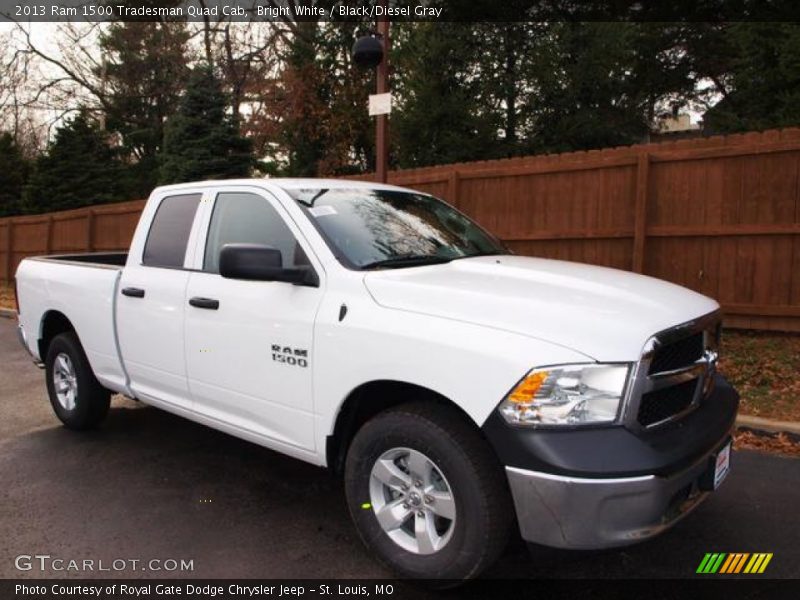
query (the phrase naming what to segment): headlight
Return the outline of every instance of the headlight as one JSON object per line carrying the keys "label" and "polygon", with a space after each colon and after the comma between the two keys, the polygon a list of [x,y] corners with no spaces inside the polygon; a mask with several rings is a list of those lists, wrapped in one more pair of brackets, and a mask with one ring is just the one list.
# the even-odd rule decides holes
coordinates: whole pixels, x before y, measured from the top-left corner
{"label": "headlight", "polygon": [[531,370],[499,405],[498,410],[509,423],[523,425],[570,425],[612,423],[617,419],[630,367],[629,365],[576,364],[555,366]]}

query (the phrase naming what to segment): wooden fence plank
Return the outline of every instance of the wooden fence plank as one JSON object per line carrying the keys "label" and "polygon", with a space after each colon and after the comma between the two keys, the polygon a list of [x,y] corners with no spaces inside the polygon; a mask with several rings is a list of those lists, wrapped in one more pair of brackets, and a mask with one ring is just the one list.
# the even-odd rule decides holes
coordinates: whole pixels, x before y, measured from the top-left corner
{"label": "wooden fence plank", "polygon": [[85,245],[87,252],[92,252],[94,247],[94,222],[95,212],[93,209],[89,209],[86,214],[86,241]]}
{"label": "wooden fence plank", "polygon": [[453,169],[449,175],[448,182],[448,200],[454,207],[459,208],[460,204],[459,191],[459,182],[460,176],[457,169]]}
{"label": "wooden fence plank", "polygon": [[634,232],[632,268],[635,273],[643,273],[647,217],[647,211],[649,176],[649,169],[650,157],[645,151],[639,155],[637,160],[636,193],[634,224]]}
{"label": "wooden fence plank", "polygon": [[45,254],[48,255],[52,253],[52,241],[53,227],[54,219],[52,215],[48,215],[46,232],[45,239]]}
{"label": "wooden fence plank", "polygon": [[6,281],[10,282],[13,277],[13,257],[14,247],[13,243],[14,223],[13,219],[9,218],[6,222],[6,241],[5,254],[6,262],[5,267]]}

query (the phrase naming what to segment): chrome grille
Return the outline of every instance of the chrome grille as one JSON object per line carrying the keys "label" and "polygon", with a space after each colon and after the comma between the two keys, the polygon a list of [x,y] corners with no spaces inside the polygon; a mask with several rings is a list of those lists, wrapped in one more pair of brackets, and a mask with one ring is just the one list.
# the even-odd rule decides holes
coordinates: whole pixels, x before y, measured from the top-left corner
{"label": "chrome grille", "polygon": [[649,369],[649,373],[657,373],[675,370],[685,367],[701,359],[705,350],[704,343],[704,332],[701,331],[675,341],[656,348]]}
{"label": "chrome grille", "polygon": [[678,419],[695,409],[709,391],[716,365],[720,318],[718,313],[713,313],[699,319],[656,334],[648,342],[637,367],[626,413],[629,426],[649,429]]}

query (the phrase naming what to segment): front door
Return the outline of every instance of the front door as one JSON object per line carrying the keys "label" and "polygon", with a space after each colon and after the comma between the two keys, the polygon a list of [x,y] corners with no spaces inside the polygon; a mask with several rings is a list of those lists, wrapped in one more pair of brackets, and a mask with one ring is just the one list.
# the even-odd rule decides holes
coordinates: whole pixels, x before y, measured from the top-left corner
{"label": "front door", "polygon": [[195,411],[206,417],[276,443],[314,451],[314,431],[312,381],[312,362],[313,324],[322,296],[322,288],[296,285],[290,283],[224,279],[219,274],[219,252],[226,243],[267,244],[281,251],[284,267],[313,265],[299,232],[275,198],[263,191],[219,191],[215,194],[201,268],[190,275],[186,295],[186,366]]}

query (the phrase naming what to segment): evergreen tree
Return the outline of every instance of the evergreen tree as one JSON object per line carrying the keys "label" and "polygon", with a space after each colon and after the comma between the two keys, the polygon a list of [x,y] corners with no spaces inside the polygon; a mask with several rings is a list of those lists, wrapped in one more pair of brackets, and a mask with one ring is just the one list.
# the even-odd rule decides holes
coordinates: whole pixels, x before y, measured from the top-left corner
{"label": "evergreen tree", "polygon": [[495,151],[481,158],[505,157],[530,153],[535,146],[532,134],[535,121],[537,78],[539,74],[533,66],[540,50],[539,46],[548,29],[548,23],[513,22],[509,23],[481,23],[471,24],[477,37],[477,62],[472,76],[476,93],[472,103],[478,114],[491,123],[491,129],[487,129],[492,139],[486,140],[484,147],[487,151],[495,146]]}
{"label": "evergreen tree", "polygon": [[127,21],[112,23],[100,38],[100,47],[106,60],[98,70],[98,75],[102,78],[105,92],[106,125],[108,129],[121,135],[123,149],[131,162],[132,178],[136,185],[135,196],[146,197],[158,181],[158,155],[164,144],[164,126],[166,119],[175,112],[189,72],[187,65],[187,46],[190,35],[185,23]]}
{"label": "evergreen tree", "polygon": [[708,133],[730,132],[796,126],[800,124],[800,25],[796,23],[741,22],[729,25],[724,34],[732,50],[727,80],[728,84],[721,100],[704,115],[705,128]]}
{"label": "evergreen tree", "polygon": [[408,167],[464,160],[477,160],[542,152],[557,152],[642,142],[658,111],[680,107],[694,100],[697,79],[719,73],[721,65],[707,54],[710,47],[719,50],[716,27],[696,23],[567,22],[559,21],[541,23],[414,23],[395,27],[393,59],[398,78],[394,86],[399,108],[392,115],[392,134],[400,166]]}
{"label": "evergreen tree", "polygon": [[56,131],[55,137],[46,154],[36,160],[30,182],[25,191],[25,202],[27,211],[38,213],[75,208],[95,204],[106,203],[131,199],[125,184],[125,167],[119,160],[116,150],[110,146],[105,134],[82,112],[67,121]]}
{"label": "evergreen tree", "polygon": [[543,39],[534,68],[538,71],[536,97],[535,126],[535,146],[540,150],[557,152],[629,144],[643,139],[648,130],[646,103],[648,91],[636,87],[634,69],[635,58],[634,51],[639,23],[571,22],[552,23],[547,37]]}
{"label": "evergreen tree", "polygon": [[310,21],[296,23],[297,31],[290,43],[282,76],[282,93],[277,97],[281,107],[276,106],[276,111],[281,114],[280,141],[286,150],[288,161],[286,168],[287,175],[305,177],[317,175],[327,142],[323,123],[328,115],[326,86],[324,84],[324,72],[318,60],[318,52],[320,32],[318,23]]}
{"label": "evergreen tree", "polygon": [[474,24],[425,22],[413,24],[406,39],[400,38],[397,51],[393,55],[398,82],[395,89],[399,103],[397,111],[393,111],[390,121],[391,133],[399,166],[408,167],[450,163],[491,157],[497,140],[497,126],[492,115],[478,102],[480,81],[474,77],[474,70],[480,53],[488,51],[475,43]]}
{"label": "evergreen tree", "polygon": [[164,149],[161,155],[160,183],[169,183],[208,179],[222,179],[248,176],[254,164],[249,140],[240,135],[236,122],[228,112],[226,98],[210,67],[202,66],[195,69],[191,76],[177,111],[167,122],[165,133]]}
{"label": "evergreen tree", "polygon": [[28,175],[29,165],[22,155],[12,135],[4,132],[0,134],[0,217],[19,214],[23,212],[22,198],[24,185]]}

